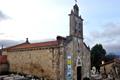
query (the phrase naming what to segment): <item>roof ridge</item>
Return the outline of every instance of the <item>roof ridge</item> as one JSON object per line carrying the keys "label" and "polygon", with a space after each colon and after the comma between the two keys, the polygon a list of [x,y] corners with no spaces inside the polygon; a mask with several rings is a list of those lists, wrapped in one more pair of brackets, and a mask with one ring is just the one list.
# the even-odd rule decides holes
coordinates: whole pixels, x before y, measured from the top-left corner
{"label": "roof ridge", "polygon": [[22,45],[26,44],[30,44],[32,43],[28,43],[24,42],[25,43],[22,43],[14,45],[4,48],[5,49],[16,47]]}
{"label": "roof ridge", "polygon": [[23,43],[13,46],[5,48],[4,50],[14,50],[18,49],[31,48],[39,47],[50,46],[57,46],[58,44],[58,40],[53,40],[51,41],[42,42],[32,43]]}

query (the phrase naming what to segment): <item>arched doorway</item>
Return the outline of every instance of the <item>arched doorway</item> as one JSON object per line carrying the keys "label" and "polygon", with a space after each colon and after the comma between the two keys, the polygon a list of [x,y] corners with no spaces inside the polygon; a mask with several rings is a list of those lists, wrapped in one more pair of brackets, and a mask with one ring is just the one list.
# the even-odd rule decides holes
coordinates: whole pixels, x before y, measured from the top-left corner
{"label": "arched doorway", "polygon": [[81,80],[81,66],[77,66],[77,80]]}
{"label": "arched doorway", "polygon": [[82,76],[82,72],[81,67],[82,69],[82,64],[80,56],[78,56],[77,59],[77,80],[81,80]]}

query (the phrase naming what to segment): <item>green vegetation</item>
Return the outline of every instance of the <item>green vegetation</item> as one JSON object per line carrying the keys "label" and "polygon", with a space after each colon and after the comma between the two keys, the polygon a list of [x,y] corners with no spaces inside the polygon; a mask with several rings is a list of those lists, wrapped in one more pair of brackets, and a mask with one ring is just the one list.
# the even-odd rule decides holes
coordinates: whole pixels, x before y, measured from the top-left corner
{"label": "green vegetation", "polygon": [[91,52],[91,67],[95,66],[99,73],[100,67],[100,65],[103,59],[104,60],[105,59],[106,51],[103,47],[102,44],[96,44],[96,45],[92,47]]}

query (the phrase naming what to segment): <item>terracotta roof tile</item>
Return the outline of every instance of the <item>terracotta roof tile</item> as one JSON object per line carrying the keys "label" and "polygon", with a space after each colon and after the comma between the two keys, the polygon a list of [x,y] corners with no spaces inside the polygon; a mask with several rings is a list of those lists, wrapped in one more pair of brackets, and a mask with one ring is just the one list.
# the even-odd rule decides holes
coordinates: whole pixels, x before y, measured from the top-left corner
{"label": "terracotta roof tile", "polygon": [[6,48],[5,49],[9,50],[18,49],[31,48],[41,47],[52,46],[57,46],[58,45],[58,41],[56,40],[54,41],[43,42],[35,43],[24,43],[13,46]]}

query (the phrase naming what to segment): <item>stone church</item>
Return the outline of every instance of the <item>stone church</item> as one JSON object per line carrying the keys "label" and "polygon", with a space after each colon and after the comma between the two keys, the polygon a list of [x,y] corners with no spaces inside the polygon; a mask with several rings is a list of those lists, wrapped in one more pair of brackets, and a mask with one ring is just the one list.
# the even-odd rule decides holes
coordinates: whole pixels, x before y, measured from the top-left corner
{"label": "stone church", "polygon": [[25,42],[20,44],[9,47],[3,49],[3,55],[7,55],[7,56],[9,63],[9,67],[10,67],[9,71],[21,73],[34,75],[40,77],[45,77],[46,79],[53,80],[81,80],[85,77],[90,77],[90,64],[91,66],[90,57],[90,50],[88,46],[84,43],[83,39],[83,20],[81,16],[79,16],[79,8],[77,4],[75,4],[69,15],[70,25],[70,31],[69,36],[65,37],[57,36],[56,40],[52,41],[43,42],[37,43],[30,43],[28,39],[28,37]]}

